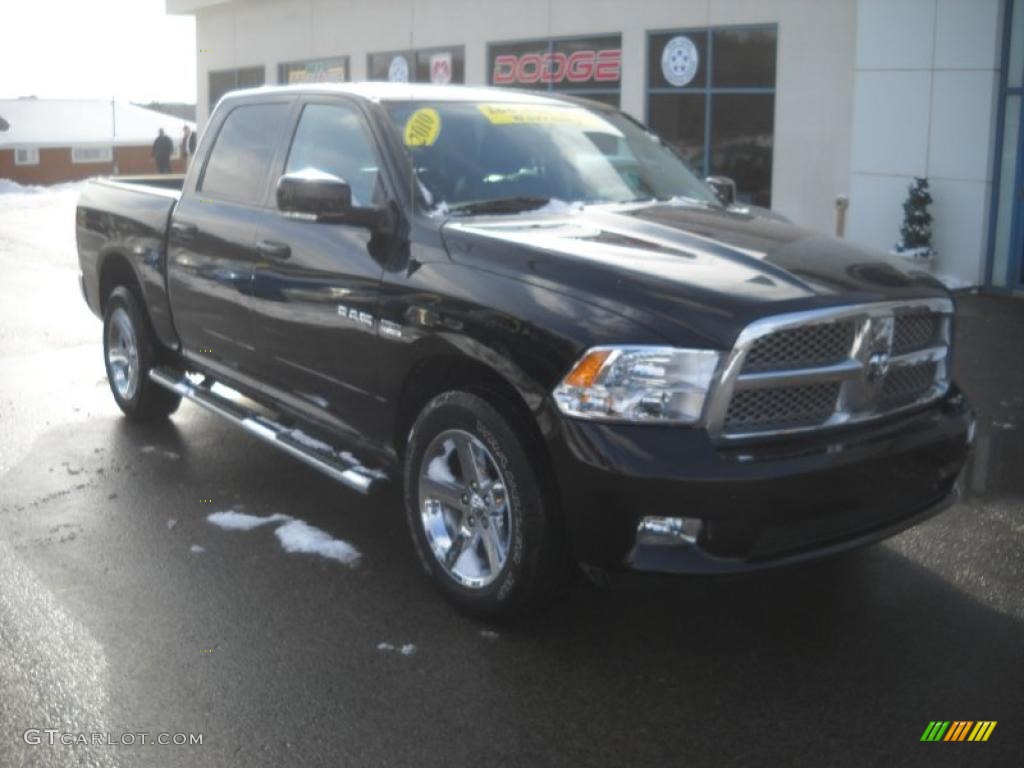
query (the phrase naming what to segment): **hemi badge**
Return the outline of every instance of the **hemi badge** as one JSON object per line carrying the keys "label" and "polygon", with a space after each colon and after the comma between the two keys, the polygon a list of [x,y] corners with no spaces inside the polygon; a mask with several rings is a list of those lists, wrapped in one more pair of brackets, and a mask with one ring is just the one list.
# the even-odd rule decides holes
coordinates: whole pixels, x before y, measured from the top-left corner
{"label": "hemi badge", "polygon": [[387,320],[379,320],[379,328],[382,335],[394,338],[401,338],[403,334],[402,326],[397,323]]}

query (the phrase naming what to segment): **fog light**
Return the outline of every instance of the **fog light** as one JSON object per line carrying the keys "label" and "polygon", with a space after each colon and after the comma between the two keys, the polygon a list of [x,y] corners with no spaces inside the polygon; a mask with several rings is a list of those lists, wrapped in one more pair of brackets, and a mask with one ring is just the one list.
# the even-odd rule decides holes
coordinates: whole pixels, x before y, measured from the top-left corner
{"label": "fog light", "polygon": [[674,517],[644,517],[638,525],[637,534],[637,543],[642,544],[659,546],[674,545],[692,545],[696,543],[703,525],[702,520],[698,518]]}

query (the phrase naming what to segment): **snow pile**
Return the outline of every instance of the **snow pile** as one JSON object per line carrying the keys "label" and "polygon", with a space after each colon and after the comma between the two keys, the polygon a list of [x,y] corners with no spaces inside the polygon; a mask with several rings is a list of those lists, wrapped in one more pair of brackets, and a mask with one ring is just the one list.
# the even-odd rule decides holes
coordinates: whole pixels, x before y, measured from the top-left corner
{"label": "snow pile", "polygon": [[969,289],[975,287],[975,284],[964,280],[954,275],[942,273],[937,273],[932,275],[943,284],[950,291]]}
{"label": "snow pile", "polygon": [[578,212],[583,210],[584,206],[582,202],[576,201],[568,202],[557,198],[553,198],[544,205],[536,209],[535,212],[544,213],[565,214]]}
{"label": "snow pile", "polygon": [[255,516],[231,510],[214,512],[206,517],[208,522],[225,530],[250,530],[270,524],[280,524],[274,533],[285,552],[294,553],[313,554],[339,562],[352,568],[360,561],[361,554],[349,543],[331,536],[327,532],[284,514],[278,513],[267,516]]}
{"label": "snow pile", "polygon": [[27,185],[22,185],[10,179],[0,179],[0,195],[27,194],[34,194],[59,192],[80,193],[85,182],[71,182],[49,186]]}

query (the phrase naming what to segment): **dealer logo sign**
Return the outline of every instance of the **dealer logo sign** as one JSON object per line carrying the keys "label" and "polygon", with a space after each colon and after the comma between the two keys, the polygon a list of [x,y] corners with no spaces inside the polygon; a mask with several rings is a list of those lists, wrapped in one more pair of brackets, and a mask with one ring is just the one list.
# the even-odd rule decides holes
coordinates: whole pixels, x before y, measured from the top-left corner
{"label": "dealer logo sign", "polygon": [[492,80],[493,85],[527,85],[539,83],[549,84],[570,83],[578,84],[590,82],[601,83],[619,83],[621,71],[621,49],[604,49],[600,50],[578,50],[570,54],[555,51],[543,53],[509,54],[495,56],[493,61]]}

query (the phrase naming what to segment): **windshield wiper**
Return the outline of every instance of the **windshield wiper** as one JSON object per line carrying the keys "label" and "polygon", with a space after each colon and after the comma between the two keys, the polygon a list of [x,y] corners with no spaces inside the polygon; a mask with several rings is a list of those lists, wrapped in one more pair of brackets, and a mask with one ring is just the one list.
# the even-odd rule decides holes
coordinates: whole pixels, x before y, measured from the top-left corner
{"label": "windshield wiper", "polygon": [[551,198],[542,196],[514,196],[516,197],[501,198],[468,202],[459,204],[449,205],[449,210],[453,213],[459,214],[508,213],[514,213],[532,210],[543,207],[551,202]]}

